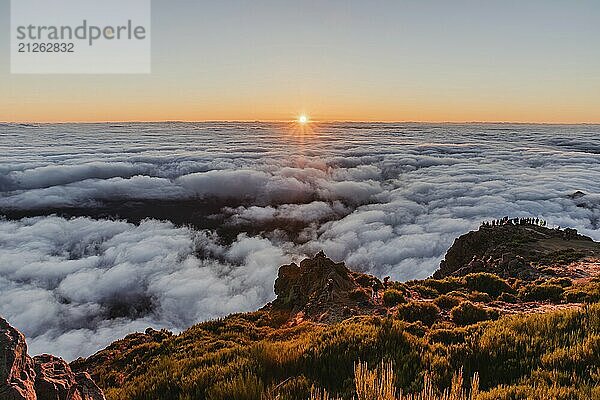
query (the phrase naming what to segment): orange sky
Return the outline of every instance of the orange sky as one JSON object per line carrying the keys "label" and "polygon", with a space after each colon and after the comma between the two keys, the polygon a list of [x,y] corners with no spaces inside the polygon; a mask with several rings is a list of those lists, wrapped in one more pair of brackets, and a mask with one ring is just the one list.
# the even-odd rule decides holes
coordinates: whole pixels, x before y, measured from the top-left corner
{"label": "orange sky", "polygon": [[268,120],[291,120],[303,113],[308,115],[312,120],[377,121],[392,121],[469,122],[473,121],[496,122],[584,123],[600,123],[598,113],[599,107],[596,103],[573,106],[565,102],[549,101],[542,105],[523,102],[495,102],[479,103],[465,99],[437,103],[423,100],[373,100],[369,103],[346,101],[330,103],[317,98],[313,101],[284,103],[275,101],[271,103],[265,100],[262,104],[252,101],[237,101],[234,107],[229,104],[213,104],[192,100],[180,103],[167,104],[149,99],[140,99],[115,103],[97,98],[94,102],[79,101],[72,99],[51,102],[40,98],[31,98],[6,104],[6,97],[0,103],[0,120],[11,122],[85,122],[108,121],[159,121]]}

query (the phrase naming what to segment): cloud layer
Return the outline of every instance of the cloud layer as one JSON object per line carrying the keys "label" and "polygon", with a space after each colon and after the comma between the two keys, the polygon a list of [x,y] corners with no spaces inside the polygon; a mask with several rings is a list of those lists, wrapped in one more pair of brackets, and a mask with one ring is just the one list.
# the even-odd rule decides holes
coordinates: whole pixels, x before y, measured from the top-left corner
{"label": "cloud layer", "polygon": [[[600,126],[358,124],[328,124],[315,127],[311,135],[296,136],[283,124],[141,124],[119,125],[83,125],[1,126],[0,147],[7,156],[0,164],[0,212],[25,211],[33,216],[57,211],[68,216],[71,207],[92,211],[110,202],[113,217],[120,216],[119,204],[134,204],[150,218],[139,224],[118,220],[44,216],[0,222],[0,312],[30,337],[33,351],[52,351],[70,358],[91,353],[129,332],[152,326],[178,330],[205,319],[260,307],[273,296],[272,289],[278,265],[322,249],[332,258],[346,261],[352,268],[402,280],[426,277],[434,272],[454,238],[478,226],[481,220],[511,215],[544,217],[552,225],[572,226],[600,241]],[[198,218],[215,221],[227,232],[192,229],[158,221],[146,201],[197,203]],[[577,189],[587,194],[583,197],[569,198]]]}

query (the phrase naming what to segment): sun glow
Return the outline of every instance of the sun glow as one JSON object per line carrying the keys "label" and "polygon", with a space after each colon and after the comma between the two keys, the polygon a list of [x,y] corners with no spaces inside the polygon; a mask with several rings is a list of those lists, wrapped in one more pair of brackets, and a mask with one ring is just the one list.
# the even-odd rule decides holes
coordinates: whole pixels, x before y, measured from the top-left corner
{"label": "sun glow", "polygon": [[298,113],[294,119],[290,121],[289,126],[289,133],[294,137],[301,138],[302,140],[314,137],[315,130],[318,126],[318,122],[312,121],[306,113]]}

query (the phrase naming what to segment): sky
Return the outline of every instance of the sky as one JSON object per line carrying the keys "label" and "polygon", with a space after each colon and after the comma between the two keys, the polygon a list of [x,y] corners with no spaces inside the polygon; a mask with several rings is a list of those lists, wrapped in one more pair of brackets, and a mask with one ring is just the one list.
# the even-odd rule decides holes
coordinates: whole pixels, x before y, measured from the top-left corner
{"label": "sky", "polygon": [[9,48],[9,0],[0,1],[0,121],[54,121],[289,120],[304,112],[314,120],[417,121],[497,121],[563,123],[600,123],[600,4],[597,0],[565,1],[548,0],[508,1],[427,0],[417,1],[314,1],[258,0],[196,1],[176,0],[152,2],[152,74],[138,75],[10,75]]}

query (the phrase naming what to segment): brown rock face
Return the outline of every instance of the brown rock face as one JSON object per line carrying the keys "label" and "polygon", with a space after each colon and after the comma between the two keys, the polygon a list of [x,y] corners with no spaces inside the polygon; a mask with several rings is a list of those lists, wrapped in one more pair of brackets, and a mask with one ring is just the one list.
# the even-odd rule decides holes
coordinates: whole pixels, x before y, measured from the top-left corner
{"label": "brown rock face", "polygon": [[294,263],[280,267],[274,288],[277,298],[270,306],[274,310],[288,310],[292,318],[309,319],[321,322],[334,322],[362,312],[366,309],[376,308],[377,304],[371,299],[372,287],[374,283],[381,288],[381,282],[375,277],[350,271],[343,263],[335,263],[321,252],[313,258],[303,260],[299,265]]}
{"label": "brown rock face", "polygon": [[27,355],[27,348],[24,336],[17,330],[9,325],[4,319],[0,318],[0,400],[106,400],[102,392],[86,372],[74,373],[66,361],[51,355],[36,356],[33,360]]}
{"label": "brown rock face", "polygon": [[104,400],[104,396],[102,392],[93,381],[88,373],[84,372],[76,374],[72,371],[69,365],[63,360],[54,356],[46,354],[34,357],[36,375],[35,380],[35,388],[38,400]]}
{"label": "brown rock face", "polygon": [[64,399],[73,397],[70,390],[76,385],[75,378],[70,369],[63,360],[51,355],[44,354],[44,355],[34,357],[36,375],[35,384],[36,389],[40,394],[37,400],[45,400]]}
{"label": "brown rock face", "polygon": [[36,400],[36,395],[34,385],[35,374],[32,360],[27,354],[27,347],[24,336],[20,332],[9,325],[4,319],[0,318],[0,399],[5,400]]}

